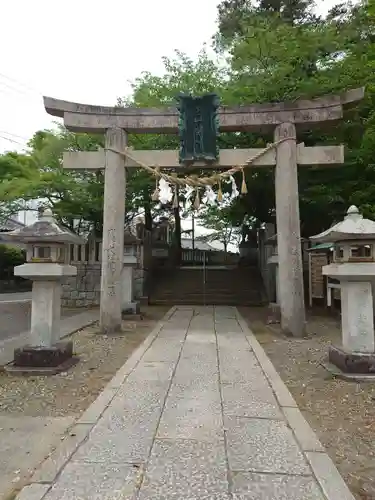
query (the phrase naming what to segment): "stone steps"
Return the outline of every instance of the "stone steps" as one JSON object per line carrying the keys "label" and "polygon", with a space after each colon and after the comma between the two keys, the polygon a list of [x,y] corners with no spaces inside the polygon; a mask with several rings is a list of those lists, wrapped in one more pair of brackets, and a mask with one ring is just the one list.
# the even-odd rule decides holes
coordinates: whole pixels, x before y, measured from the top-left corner
{"label": "stone steps", "polygon": [[221,305],[225,304],[232,305],[264,305],[263,285],[258,268],[211,269],[207,268],[204,276],[202,269],[187,269],[181,268],[162,272],[156,277],[150,299],[150,304],[184,304],[189,305],[200,304]]}

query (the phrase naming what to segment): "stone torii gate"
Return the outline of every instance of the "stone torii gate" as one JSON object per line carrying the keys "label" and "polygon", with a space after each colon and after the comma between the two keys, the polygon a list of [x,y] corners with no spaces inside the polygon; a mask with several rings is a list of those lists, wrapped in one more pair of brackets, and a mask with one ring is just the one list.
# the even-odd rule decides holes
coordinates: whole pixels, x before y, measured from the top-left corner
{"label": "stone torii gate", "polygon": [[[219,108],[218,113],[220,131],[248,131],[273,132],[275,143],[283,138],[289,138],[254,162],[254,166],[275,166],[276,215],[279,264],[281,325],[283,330],[297,336],[303,335],[305,328],[305,314],[302,257],[301,253],[298,178],[297,166],[340,164],[344,162],[343,146],[326,146],[306,147],[302,144],[297,144],[297,130],[309,129],[319,126],[324,122],[334,123],[343,118],[343,110],[363,98],[364,88],[349,91],[340,96],[328,96],[310,100],[297,100],[293,102]],[[112,333],[121,326],[121,274],[123,263],[123,252],[126,180],[124,167],[137,167],[134,162],[108,149],[123,151],[127,144],[127,133],[159,133],[178,134],[178,116],[177,108],[153,109],[106,107],[80,104],[44,97],[45,110],[51,115],[63,118],[67,129],[75,132],[105,134],[105,149],[97,152],[70,152],[64,154],[64,169],[104,169],[105,174],[100,323],[102,332]],[[149,165],[157,165],[163,168],[179,168],[178,151],[132,151],[133,158]],[[245,162],[259,153],[259,149],[221,150],[219,162],[210,166],[195,163],[194,167],[203,166],[209,168],[228,168]]]}

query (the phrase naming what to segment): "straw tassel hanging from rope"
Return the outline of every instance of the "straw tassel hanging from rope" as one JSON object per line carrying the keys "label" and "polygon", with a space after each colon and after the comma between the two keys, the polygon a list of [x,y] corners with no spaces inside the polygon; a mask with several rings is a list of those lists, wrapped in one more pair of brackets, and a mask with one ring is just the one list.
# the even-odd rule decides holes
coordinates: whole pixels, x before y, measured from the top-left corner
{"label": "straw tassel hanging from rope", "polygon": [[248,193],[247,184],[246,186],[245,172],[244,168],[241,169],[242,173],[242,177],[241,190],[241,194],[246,194]]}
{"label": "straw tassel hanging from rope", "polygon": [[179,198],[178,194],[179,194],[178,190],[178,186],[176,184],[174,187],[174,193],[173,204],[173,208],[175,208],[179,207]]}
{"label": "straw tassel hanging from rope", "polygon": [[200,206],[200,202],[199,189],[197,188],[196,190],[196,194],[193,206],[195,210],[199,210]]}
{"label": "straw tassel hanging from rope", "polygon": [[[154,201],[159,201],[159,197],[160,193],[159,188],[159,181],[158,176],[156,176],[155,183],[155,188],[151,196],[151,200]],[[160,169],[157,166],[155,169],[156,172],[159,172]]]}
{"label": "straw tassel hanging from rope", "polygon": [[222,190],[221,179],[219,179],[218,183],[218,187],[217,200],[218,202],[222,202],[223,200],[223,194]]}

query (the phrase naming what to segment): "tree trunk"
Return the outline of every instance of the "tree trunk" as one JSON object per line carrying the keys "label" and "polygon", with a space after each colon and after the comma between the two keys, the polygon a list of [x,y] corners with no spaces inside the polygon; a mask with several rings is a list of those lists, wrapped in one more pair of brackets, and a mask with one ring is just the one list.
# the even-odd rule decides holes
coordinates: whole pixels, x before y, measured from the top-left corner
{"label": "tree trunk", "polygon": [[144,209],[145,225],[145,229],[149,231],[152,231],[153,220],[152,218],[151,207],[149,204],[145,204]]}

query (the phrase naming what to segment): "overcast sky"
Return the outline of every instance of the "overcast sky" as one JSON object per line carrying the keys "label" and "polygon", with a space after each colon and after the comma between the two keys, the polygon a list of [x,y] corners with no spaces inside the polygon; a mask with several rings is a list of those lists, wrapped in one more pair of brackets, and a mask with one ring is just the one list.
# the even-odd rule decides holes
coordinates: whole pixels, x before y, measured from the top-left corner
{"label": "overcast sky", "polygon": [[[129,81],[134,80],[144,69],[157,74],[163,71],[162,56],[172,56],[174,49],[178,49],[194,57],[215,32],[218,0],[192,0],[188,2],[175,0],[109,0],[93,2],[88,0],[66,0],[62,2],[42,0],[13,0],[1,2],[0,59],[0,152],[22,148],[36,130],[50,127],[52,118],[45,113],[42,101],[42,95],[84,103],[103,105],[114,105],[117,97],[129,94]],[[333,0],[324,0],[324,11],[337,2]]]}

